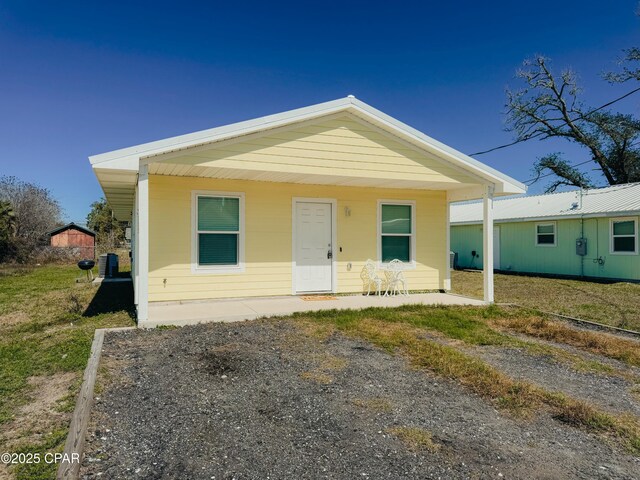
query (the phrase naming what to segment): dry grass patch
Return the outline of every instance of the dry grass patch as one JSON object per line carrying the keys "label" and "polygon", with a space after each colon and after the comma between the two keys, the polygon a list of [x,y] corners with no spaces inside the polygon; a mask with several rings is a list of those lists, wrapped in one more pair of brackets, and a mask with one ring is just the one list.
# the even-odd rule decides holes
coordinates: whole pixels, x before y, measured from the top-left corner
{"label": "dry grass patch", "polygon": [[629,389],[632,395],[636,398],[636,400],[640,402],[640,385],[635,385]]}
{"label": "dry grass patch", "polygon": [[539,338],[569,345],[594,353],[619,360],[634,366],[640,366],[640,342],[604,333],[576,329],[556,320],[552,320],[545,316],[526,314],[524,311],[522,315],[514,316],[499,316],[488,319],[488,323],[498,328],[525,334]]}
{"label": "dry grass patch", "polygon": [[310,322],[297,322],[296,325],[298,329],[305,337],[310,338],[322,342],[326,342],[336,331],[336,327],[329,323],[324,323],[322,324]]}
{"label": "dry grass patch", "polygon": [[28,379],[30,390],[26,403],[18,408],[13,419],[0,427],[0,438],[5,448],[14,449],[21,444],[31,442],[39,442],[49,432],[54,428],[63,426],[67,419],[66,411],[68,405],[63,405],[68,399],[71,390],[79,381],[79,374],[74,371],[44,376],[35,376]]}
{"label": "dry grass patch", "polygon": [[441,445],[434,441],[431,432],[421,428],[411,427],[395,427],[387,430],[388,433],[397,437],[412,451],[423,451],[425,450],[434,453],[441,449]]}
{"label": "dry grass patch", "polygon": [[391,402],[385,398],[379,397],[375,397],[373,398],[354,398],[351,402],[356,406],[363,409],[372,411],[377,412],[386,413],[391,412],[393,408]]}
{"label": "dry grass patch", "polygon": [[335,381],[333,374],[343,371],[348,365],[348,360],[344,358],[336,356],[324,352],[319,354],[311,355],[311,359],[319,366],[313,370],[302,372],[300,375],[301,378],[321,384],[329,384]]}
{"label": "dry grass patch", "polygon": [[637,381],[637,377],[630,372],[621,370],[609,364],[593,359],[586,359],[579,355],[556,346],[529,341],[519,341],[519,345],[532,355],[543,356],[549,357],[558,362],[564,363],[579,372],[586,372],[611,376],[617,376],[632,382]]}
{"label": "dry grass patch", "polygon": [[348,364],[348,360],[344,358],[335,356],[330,354],[325,354],[321,356],[320,363],[320,369],[326,371],[333,371],[337,372],[342,371],[346,368]]}
{"label": "dry grass patch", "polygon": [[127,366],[131,365],[132,361],[129,359],[121,359],[106,355],[103,352],[98,368],[98,372],[94,389],[94,393],[96,396],[100,395],[112,384],[117,381],[120,388],[124,388],[135,384],[131,378],[122,373]]}
{"label": "dry grass patch", "polygon": [[299,374],[302,379],[325,385],[333,383],[334,377],[328,374],[318,370],[312,370],[310,371],[305,371]]}
{"label": "dry grass patch", "polygon": [[14,311],[0,316],[0,331],[4,328],[8,327],[12,327],[19,324],[28,322],[29,318],[28,314],[22,311]]}
{"label": "dry grass patch", "polygon": [[618,440],[634,454],[640,455],[640,424],[637,418],[629,414],[612,415],[601,411],[586,402],[574,399],[556,392],[547,392],[545,395],[547,404],[552,408],[555,418],[569,424],[586,429],[595,433],[603,434]]}

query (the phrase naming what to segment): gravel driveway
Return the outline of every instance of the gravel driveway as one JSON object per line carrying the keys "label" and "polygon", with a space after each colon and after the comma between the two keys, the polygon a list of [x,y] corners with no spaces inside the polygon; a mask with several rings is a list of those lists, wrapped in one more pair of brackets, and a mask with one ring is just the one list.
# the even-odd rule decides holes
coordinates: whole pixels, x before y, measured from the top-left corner
{"label": "gravel driveway", "polygon": [[[529,381],[552,391],[561,391],[574,397],[591,403],[605,410],[616,413],[629,413],[640,418],[640,402],[633,392],[636,383],[640,377],[640,369],[636,367],[630,367],[619,362],[611,361],[607,363],[616,365],[616,370],[627,372],[635,381],[619,376],[602,373],[582,372],[565,363],[558,362],[548,357],[530,354],[522,349],[491,347],[475,348],[473,353],[515,379]],[[585,354],[581,351],[580,355],[588,358],[597,356]]]}
{"label": "gravel driveway", "polygon": [[[393,356],[362,341],[335,334],[324,340],[310,334],[302,325],[286,320],[266,320],[232,324],[209,324],[173,330],[130,331],[107,335],[104,347],[101,381],[105,386],[94,406],[85,458],[81,472],[83,478],[299,479],[316,478],[346,479],[459,478],[638,478],[640,460],[599,438],[556,421],[544,412],[532,419],[514,419],[457,384],[410,368],[402,357]],[[432,442],[412,442],[412,436],[401,432],[409,432]]]}

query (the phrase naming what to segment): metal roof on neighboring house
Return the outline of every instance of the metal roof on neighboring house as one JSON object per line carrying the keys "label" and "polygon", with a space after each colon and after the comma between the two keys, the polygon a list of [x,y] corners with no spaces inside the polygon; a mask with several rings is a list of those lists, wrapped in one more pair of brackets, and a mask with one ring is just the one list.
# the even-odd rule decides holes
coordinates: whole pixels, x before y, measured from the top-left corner
{"label": "metal roof on neighboring house", "polygon": [[[587,189],[531,196],[523,196],[498,199],[494,200],[494,222],[504,222],[529,221],[540,219],[553,219],[567,217],[621,216],[640,213],[640,183],[631,183],[596,189]],[[451,204],[450,224],[465,224],[482,223],[483,213],[482,200],[473,202],[455,203]]]}

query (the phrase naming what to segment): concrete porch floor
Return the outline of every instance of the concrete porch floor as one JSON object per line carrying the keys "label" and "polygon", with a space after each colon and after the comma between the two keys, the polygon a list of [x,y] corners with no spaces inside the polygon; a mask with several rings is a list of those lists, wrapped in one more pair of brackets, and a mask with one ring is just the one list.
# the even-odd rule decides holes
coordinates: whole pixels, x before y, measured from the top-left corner
{"label": "concrete porch floor", "polygon": [[242,298],[178,303],[149,303],[149,319],[139,323],[139,327],[148,328],[164,325],[173,325],[180,326],[210,322],[228,322],[248,320],[272,316],[289,315],[298,312],[338,309],[361,309],[371,307],[395,307],[412,304],[439,305],[463,305],[480,306],[485,305],[484,301],[447,293],[424,293],[405,296],[396,296],[358,295],[340,296],[327,300],[305,300],[299,296]]}

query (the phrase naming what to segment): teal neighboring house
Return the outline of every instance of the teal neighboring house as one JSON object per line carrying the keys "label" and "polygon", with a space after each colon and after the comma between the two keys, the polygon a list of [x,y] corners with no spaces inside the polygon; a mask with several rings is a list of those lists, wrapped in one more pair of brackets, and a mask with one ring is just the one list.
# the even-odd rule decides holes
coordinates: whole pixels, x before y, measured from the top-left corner
{"label": "teal neighboring house", "polygon": [[[640,212],[640,182],[598,189],[580,190],[534,196],[500,199],[494,200],[494,269],[502,271],[591,277],[624,280],[640,280],[640,258],[638,232]],[[452,203],[450,214],[451,233],[450,237],[451,251],[457,253],[457,264],[459,268],[482,268],[482,203],[476,202]]]}

